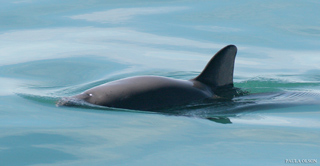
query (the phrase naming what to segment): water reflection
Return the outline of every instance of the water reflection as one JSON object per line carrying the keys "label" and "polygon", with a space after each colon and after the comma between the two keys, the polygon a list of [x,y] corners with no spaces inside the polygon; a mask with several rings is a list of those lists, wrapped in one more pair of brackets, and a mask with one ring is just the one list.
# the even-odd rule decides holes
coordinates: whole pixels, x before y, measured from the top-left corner
{"label": "water reflection", "polygon": [[85,14],[72,16],[69,18],[76,19],[83,19],[87,21],[93,21],[103,23],[119,24],[128,22],[131,19],[136,16],[142,15],[146,15],[148,16],[154,14],[162,14],[174,12],[184,10],[189,8],[185,7],[146,7],[144,8],[123,8],[113,9],[106,11],[96,12],[88,14]]}
{"label": "water reflection", "polygon": [[[81,57],[91,55],[108,58],[117,62],[140,66],[147,68],[163,68],[190,71],[201,71],[207,62],[212,57],[213,52],[225,46],[214,42],[206,42],[177,37],[162,36],[150,33],[141,32],[126,28],[97,28],[87,27],[85,28],[64,28],[33,30],[29,30],[12,32],[0,35],[1,43],[4,48],[0,49],[0,53],[3,58],[0,65],[16,64],[38,60],[55,59],[70,57]],[[280,71],[284,74],[291,73],[300,73],[308,70],[319,69],[318,63],[320,59],[318,55],[320,51],[300,50],[288,50],[263,47],[256,47],[241,45],[240,44],[235,66],[235,75],[251,77],[259,75],[274,73]]]}
{"label": "water reflection", "polygon": [[76,160],[79,158],[74,155],[63,151],[63,149],[59,150],[59,146],[67,146],[74,145],[79,143],[79,141],[75,140],[70,137],[62,136],[64,135],[41,133],[28,133],[30,134],[14,135],[10,136],[0,137],[0,145],[3,149],[0,152],[0,165],[10,165],[21,166],[39,164],[47,164],[59,162],[66,160]]}
{"label": "water reflection", "polygon": [[84,83],[99,79],[104,76],[109,75],[116,73],[120,73],[127,68],[129,68],[127,65],[111,61],[105,58],[93,56],[85,56],[81,57],[61,58],[34,61],[10,65],[0,66],[0,76],[13,79],[14,78],[18,78],[31,81],[29,85],[37,83],[37,88],[48,87],[52,86],[54,87],[75,85]]}

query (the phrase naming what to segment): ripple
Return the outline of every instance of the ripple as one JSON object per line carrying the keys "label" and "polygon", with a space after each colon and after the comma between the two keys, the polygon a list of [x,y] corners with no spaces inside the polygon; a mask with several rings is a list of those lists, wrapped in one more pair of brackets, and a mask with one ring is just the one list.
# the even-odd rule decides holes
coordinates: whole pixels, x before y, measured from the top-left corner
{"label": "ripple", "polygon": [[[240,116],[244,114],[266,110],[310,104],[314,104],[319,105],[320,97],[320,91],[303,89],[306,87],[315,86],[319,83],[305,82],[289,82],[283,79],[261,77],[257,77],[236,83],[236,86],[241,88],[246,91],[250,91],[250,94],[244,93],[236,97],[232,100],[210,100],[192,103],[184,106],[178,107],[157,111],[157,113],[168,115],[184,116],[209,119],[213,121],[221,122],[225,123],[229,121],[224,118]],[[153,70],[149,71],[134,71],[120,74],[112,75],[103,79],[86,82],[76,85],[64,86],[60,87],[46,86],[32,86],[28,87],[16,94],[19,96],[39,103],[53,106],[57,104],[58,106],[65,105],[60,103],[65,103],[70,101],[69,98],[63,98],[65,97],[74,95],[96,86],[125,77],[140,75],[157,75],[184,79],[193,77],[199,73],[195,72],[190,72],[156,71]],[[130,110],[106,107],[94,105],[82,101],[74,100],[72,105],[78,107],[106,111],[127,111],[132,112],[155,113],[136,110]],[[288,89],[299,89],[295,91],[291,91]]]}

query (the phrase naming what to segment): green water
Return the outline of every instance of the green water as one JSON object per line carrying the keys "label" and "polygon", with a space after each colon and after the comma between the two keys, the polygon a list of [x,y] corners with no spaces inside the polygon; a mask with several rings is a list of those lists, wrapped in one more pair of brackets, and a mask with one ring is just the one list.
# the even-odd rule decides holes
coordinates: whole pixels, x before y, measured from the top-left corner
{"label": "green water", "polygon": [[[9,166],[40,165],[180,165],[289,165],[288,160],[313,161],[294,165],[318,165],[320,144],[320,47],[320,21],[319,14],[320,2],[311,0],[305,1],[274,1],[262,2],[246,0],[242,1],[145,1],[60,1],[23,0],[19,1],[0,1],[0,165]],[[228,44],[235,44],[238,48],[234,76],[235,86],[250,92],[251,94],[234,98],[233,101],[222,101],[206,104],[190,105],[161,113],[157,113],[96,107],[56,107],[56,101],[61,97],[73,95],[106,82],[137,75],[156,75],[182,79],[188,79],[196,77],[216,51]]]}

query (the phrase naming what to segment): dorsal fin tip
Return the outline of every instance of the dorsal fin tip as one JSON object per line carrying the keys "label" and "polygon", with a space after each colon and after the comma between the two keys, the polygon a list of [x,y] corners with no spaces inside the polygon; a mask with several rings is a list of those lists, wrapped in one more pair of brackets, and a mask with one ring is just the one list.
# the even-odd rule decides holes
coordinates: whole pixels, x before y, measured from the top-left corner
{"label": "dorsal fin tip", "polygon": [[225,86],[229,87],[233,87],[233,78],[234,66],[235,58],[237,51],[237,47],[234,45],[228,45],[219,51],[218,51],[208,63],[204,69],[200,74],[200,75],[193,79],[204,83],[212,88],[224,87]]}

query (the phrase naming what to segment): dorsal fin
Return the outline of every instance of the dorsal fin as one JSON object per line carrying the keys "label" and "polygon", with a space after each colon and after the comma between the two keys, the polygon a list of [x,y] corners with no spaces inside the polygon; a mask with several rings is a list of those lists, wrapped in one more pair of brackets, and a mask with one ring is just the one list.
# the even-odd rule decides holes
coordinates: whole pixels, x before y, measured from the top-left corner
{"label": "dorsal fin", "polygon": [[237,47],[233,45],[228,45],[215,54],[201,73],[200,75],[193,79],[199,81],[215,89],[221,87],[233,87],[233,78],[234,66],[235,58],[237,51]]}

